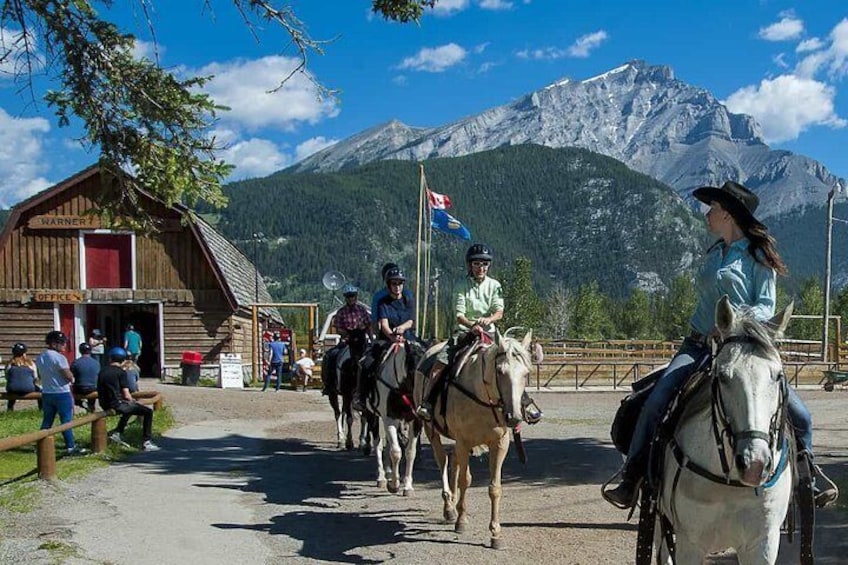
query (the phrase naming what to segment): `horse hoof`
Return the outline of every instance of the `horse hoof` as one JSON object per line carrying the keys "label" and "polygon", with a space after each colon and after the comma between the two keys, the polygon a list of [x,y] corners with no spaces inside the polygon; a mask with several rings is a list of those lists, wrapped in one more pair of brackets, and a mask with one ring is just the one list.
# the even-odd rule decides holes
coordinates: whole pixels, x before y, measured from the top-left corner
{"label": "horse hoof", "polygon": [[449,510],[444,512],[444,518],[446,523],[452,523],[456,522],[457,516],[457,512],[454,510]]}
{"label": "horse hoof", "polygon": [[410,497],[414,495],[414,491],[415,492],[413,488],[406,488],[408,489],[403,489],[402,494],[402,496],[406,497]]}
{"label": "horse hoof", "polygon": [[387,488],[388,482],[384,479],[377,481],[377,487],[381,489],[383,489]]}
{"label": "horse hoof", "polygon": [[502,542],[502,538],[491,538],[491,548],[495,550],[501,550],[503,546]]}
{"label": "horse hoof", "polygon": [[459,534],[461,534],[465,532],[467,527],[466,523],[462,522],[457,522],[455,525],[455,532]]}
{"label": "horse hoof", "polygon": [[351,441],[347,441],[345,444],[345,449],[349,451],[353,449],[354,447],[353,442]]}
{"label": "horse hoof", "polygon": [[387,485],[387,489],[389,493],[394,494],[398,493],[399,487],[396,485],[390,483],[388,484]]}
{"label": "horse hoof", "polygon": [[371,446],[366,444],[362,446],[361,447],[361,451],[364,456],[370,456],[371,452]]}

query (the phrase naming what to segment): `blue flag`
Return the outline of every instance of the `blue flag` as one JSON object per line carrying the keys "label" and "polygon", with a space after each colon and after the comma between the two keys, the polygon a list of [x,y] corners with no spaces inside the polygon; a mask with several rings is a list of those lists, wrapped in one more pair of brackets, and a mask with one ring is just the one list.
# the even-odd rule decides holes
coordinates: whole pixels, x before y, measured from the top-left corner
{"label": "blue flag", "polygon": [[448,234],[457,236],[463,239],[470,240],[471,235],[468,229],[458,220],[449,214],[444,210],[435,208],[432,212],[432,216],[431,227]]}

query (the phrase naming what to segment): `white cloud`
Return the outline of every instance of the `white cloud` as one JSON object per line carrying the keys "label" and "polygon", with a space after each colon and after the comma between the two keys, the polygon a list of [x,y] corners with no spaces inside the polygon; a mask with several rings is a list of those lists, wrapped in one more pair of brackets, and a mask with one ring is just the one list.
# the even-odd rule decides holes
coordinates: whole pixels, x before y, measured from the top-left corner
{"label": "white cloud", "polygon": [[801,41],[796,48],[796,53],[802,53],[806,52],[815,51],[822,48],[825,44],[822,40],[817,37],[814,37]]}
{"label": "white cloud", "polygon": [[789,67],[789,64],[785,60],[785,53],[779,53],[772,59],[775,64],[779,67],[785,69]]}
{"label": "white cloud", "polygon": [[517,57],[524,59],[531,59],[540,60],[547,59],[554,60],[567,57],[580,58],[585,58],[589,56],[591,51],[598,47],[610,37],[604,29],[599,31],[581,36],[569,47],[565,49],[556,47],[547,47],[531,49],[524,49],[515,53]]}
{"label": "white cloud", "polygon": [[442,72],[451,67],[463,61],[467,55],[467,51],[460,46],[454,43],[450,43],[436,48],[422,48],[415,56],[406,58],[398,65],[398,69],[407,69],[435,73]]}
{"label": "white cloud", "polygon": [[759,30],[758,35],[760,38],[768,41],[783,41],[796,39],[801,36],[804,30],[804,25],[803,21],[790,12],[781,13],[781,20]]}
{"label": "white cloud", "polygon": [[36,39],[31,33],[24,34],[20,31],[0,27],[0,65],[0,78],[7,76],[11,78],[22,73],[30,73],[30,65],[34,71],[40,70],[44,63],[44,55],[39,51]]}
{"label": "white cloud", "polygon": [[302,160],[317,152],[338,142],[338,139],[327,139],[321,135],[307,140],[297,145],[295,151],[294,161],[297,162]]}
{"label": "white cloud", "polygon": [[0,188],[0,205],[8,207],[53,184],[42,176],[47,168],[43,151],[44,136],[50,129],[49,122],[42,118],[13,118],[4,109],[0,108]]}
{"label": "white cloud", "polygon": [[473,52],[476,54],[480,54],[484,52],[488,47],[491,43],[492,42],[484,42],[484,43],[477,45],[473,48]]}
{"label": "white cloud", "polygon": [[133,46],[132,53],[136,59],[148,59],[152,61],[158,61],[164,54],[166,50],[163,45],[152,42],[136,39]]}
{"label": "white cloud", "polygon": [[805,77],[811,78],[826,68],[831,78],[836,79],[843,78],[848,72],[848,18],[843,18],[833,29],[828,37],[829,43],[821,46],[821,50],[813,52],[802,59],[796,67],[794,74]]}
{"label": "white cloud", "polygon": [[293,131],[300,122],[316,123],[338,115],[339,109],[335,101],[319,97],[320,93],[310,74],[297,72],[289,78],[278,91],[272,92],[300,61],[294,58],[279,56],[271,56],[253,60],[239,60],[223,63],[215,62],[188,72],[193,75],[216,75],[213,79],[204,86],[204,90],[219,104],[230,107],[230,111],[221,113],[219,117],[225,126],[257,130],[263,128],[276,128],[286,131]]}
{"label": "white cloud", "polygon": [[218,155],[227,162],[235,166],[234,172],[230,175],[229,180],[266,176],[289,166],[292,162],[291,156],[283,152],[270,140],[258,138],[249,138],[251,139],[237,141],[224,150]]}
{"label": "white cloud", "polygon": [[568,48],[568,54],[573,57],[578,58],[584,58],[588,57],[591,51],[601,45],[608,37],[607,31],[600,30],[596,32],[582,36],[576,40],[574,44]]}
{"label": "white cloud", "polygon": [[433,15],[443,17],[447,17],[464,10],[468,8],[469,4],[469,0],[439,0],[431,10],[430,10]]}
{"label": "white cloud", "polygon": [[391,79],[393,83],[399,86],[406,86],[408,82],[408,78],[404,75],[397,75]]}
{"label": "white cloud", "polygon": [[500,63],[492,62],[484,62],[479,66],[478,71],[479,74],[483,74],[487,72],[493,68],[499,65],[500,65]]}
{"label": "white cloud", "polygon": [[499,11],[500,10],[508,10],[513,7],[513,3],[508,1],[502,0],[480,0],[479,4],[482,9]]}
{"label": "white cloud", "polygon": [[766,142],[779,142],[797,138],[802,132],[812,126],[821,125],[837,128],[845,127],[847,123],[835,113],[834,102],[836,91],[833,87],[813,79],[787,74],[771,79],[763,79],[758,86],[752,85],[743,88],[730,95],[725,103],[731,112],[752,115],[760,124]]}

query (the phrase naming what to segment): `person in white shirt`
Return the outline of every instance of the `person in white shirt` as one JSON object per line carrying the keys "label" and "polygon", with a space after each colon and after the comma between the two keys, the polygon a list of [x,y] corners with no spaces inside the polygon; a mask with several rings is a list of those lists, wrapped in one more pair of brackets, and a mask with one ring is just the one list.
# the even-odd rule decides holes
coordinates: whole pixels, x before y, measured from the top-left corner
{"label": "person in white shirt", "polygon": [[315,363],[307,354],[305,349],[301,348],[298,353],[299,353],[298,359],[295,363],[295,370],[298,377],[302,379],[302,392],[307,389],[309,380],[312,376]]}

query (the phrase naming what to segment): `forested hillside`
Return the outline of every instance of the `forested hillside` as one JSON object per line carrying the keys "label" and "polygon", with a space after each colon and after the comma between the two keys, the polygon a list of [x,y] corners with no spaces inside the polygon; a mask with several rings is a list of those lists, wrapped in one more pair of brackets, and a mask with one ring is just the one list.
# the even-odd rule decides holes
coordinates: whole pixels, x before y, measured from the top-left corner
{"label": "forested hillside", "polygon": [[[495,277],[519,255],[530,259],[536,284],[542,294],[556,282],[572,288],[596,280],[601,291],[613,297],[625,297],[634,286],[653,289],[669,284],[676,274],[687,271],[706,243],[704,224],[671,189],[613,159],[581,149],[554,149],[532,145],[506,147],[464,157],[428,161],[423,164],[431,190],[451,196],[454,207],[449,211],[469,227],[474,241],[487,242],[498,256],[492,272]],[[265,275],[277,282],[276,295],[288,299],[313,299],[328,292],[319,285],[324,271],[337,269],[369,292],[379,287],[378,270],[383,263],[392,259],[414,273],[419,167],[415,163],[385,160],[341,173],[313,174],[278,173],[269,177],[233,183],[225,187],[230,206],[218,213],[217,228],[253,257],[252,233],[261,232],[266,238],[256,246],[258,266]],[[433,239],[433,264],[446,274],[445,282],[463,275],[463,253],[469,242],[435,232]]]}

